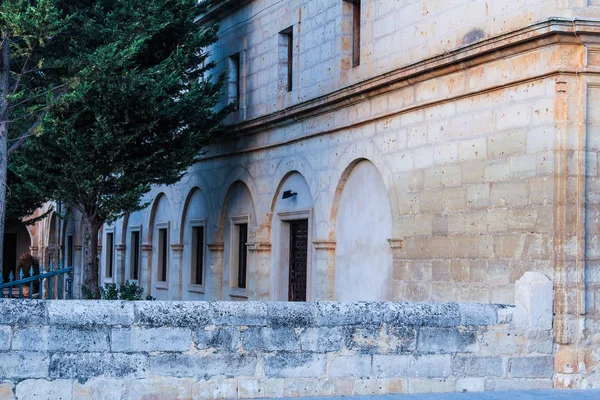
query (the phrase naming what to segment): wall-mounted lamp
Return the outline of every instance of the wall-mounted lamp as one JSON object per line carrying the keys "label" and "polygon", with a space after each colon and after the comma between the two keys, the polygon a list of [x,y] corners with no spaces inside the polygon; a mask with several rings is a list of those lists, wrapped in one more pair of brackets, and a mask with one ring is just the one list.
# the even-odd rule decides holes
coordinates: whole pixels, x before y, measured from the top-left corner
{"label": "wall-mounted lamp", "polygon": [[292,191],[293,190],[287,190],[283,192],[282,200],[283,199],[287,199],[293,197],[297,195],[297,193]]}

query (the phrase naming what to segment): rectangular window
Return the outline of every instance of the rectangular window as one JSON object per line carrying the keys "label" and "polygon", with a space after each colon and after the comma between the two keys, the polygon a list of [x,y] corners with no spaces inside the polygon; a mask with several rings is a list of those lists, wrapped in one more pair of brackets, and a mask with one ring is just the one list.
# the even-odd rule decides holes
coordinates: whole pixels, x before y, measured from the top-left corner
{"label": "rectangular window", "polygon": [[74,256],[73,251],[74,253],[74,246],[73,237],[74,236],[71,235],[67,236],[67,265],[65,266],[69,267],[73,266],[74,260]]}
{"label": "rectangular window", "polygon": [[192,265],[191,274],[192,272],[191,280],[192,284],[201,285],[203,284],[203,274],[204,240],[204,226],[197,226],[192,228]]}
{"label": "rectangular window", "polygon": [[293,88],[293,27],[290,27],[280,32],[279,42],[279,46],[280,82],[281,86],[288,92],[291,92]]}
{"label": "rectangular window", "polygon": [[107,233],[106,248],[106,278],[113,278],[113,270],[114,248],[114,233]]}
{"label": "rectangular window", "polygon": [[236,110],[239,109],[240,101],[240,54],[238,53],[229,57],[229,81],[228,85],[229,91],[228,95],[229,99],[229,103],[235,102],[236,106]]}
{"label": "rectangular window", "polygon": [[350,66],[354,68],[360,65],[360,45],[361,37],[360,33],[361,19],[361,0],[344,0],[343,17],[343,25],[342,42],[345,56],[344,65]]}
{"label": "rectangular window", "polygon": [[131,268],[130,273],[130,279],[135,280],[139,280],[140,256],[140,231],[131,231],[131,245],[130,264]]}
{"label": "rectangular window", "polygon": [[167,282],[168,250],[168,228],[163,228],[158,230],[158,279],[159,282]]}
{"label": "rectangular window", "polygon": [[238,253],[237,288],[246,288],[247,257],[248,225],[247,223],[236,225],[238,232]]}

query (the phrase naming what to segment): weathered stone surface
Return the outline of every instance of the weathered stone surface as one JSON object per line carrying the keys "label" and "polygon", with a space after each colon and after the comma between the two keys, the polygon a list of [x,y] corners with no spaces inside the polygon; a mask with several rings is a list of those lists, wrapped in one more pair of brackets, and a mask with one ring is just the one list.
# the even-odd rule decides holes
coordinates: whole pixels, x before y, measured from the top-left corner
{"label": "weathered stone surface", "polygon": [[40,325],[46,323],[46,307],[47,303],[43,301],[33,300],[0,299],[0,325]]}
{"label": "weathered stone surface", "polygon": [[425,353],[449,353],[477,351],[478,347],[475,331],[454,328],[421,327],[418,332],[417,345],[417,351]]}
{"label": "weathered stone surface", "polygon": [[88,379],[85,383],[81,383],[77,380],[73,381],[73,398],[79,400],[117,400],[126,399],[127,389],[126,381],[118,378],[109,379],[103,378]]}
{"label": "weathered stone surface", "polygon": [[245,376],[254,376],[258,360],[257,356],[249,355],[227,354],[201,355],[182,354],[170,354],[154,355],[150,356],[150,371],[153,375],[179,377],[190,377],[207,380],[212,377],[221,375],[230,378],[237,378]]}
{"label": "weathered stone surface", "polygon": [[50,358],[47,353],[24,351],[12,351],[8,352],[0,352],[0,377],[7,379],[13,379],[44,378],[48,377],[49,370]]}
{"label": "weathered stone surface", "polygon": [[332,357],[329,363],[328,372],[328,376],[336,378],[350,376],[364,378],[371,376],[372,359],[372,355],[351,355],[347,356],[343,355],[342,356]]}
{"label": "weathered stone surface", "polygon": [[33,379],[20,382],[16,387],[16,397],[18,400],[51,399],[69,400],[73,399],[73,382],[69,380],[54,380],[50,381],[39,379]]}
{"label": "weathered stone surface", "polygon": [[169,377],[170,378],[158,377],[152,377],[150,378],[130,381],[128,384],[128,400],[166,399],[188,400],[192,397],[192,386],[195,380],[191,379],[185,379]]}
{"label": "weathered stone surface", "polygon": [[210,312],[212,324],[216,325],[235,326],[268,326],[267,304],[262,302],[210,302]]}
{"label": "weathered stone surface", "polygon": [[50,377],[55,379],[60,378],[74,378],[81,379],[101,377],[138,378],[145,376],[148,371],[148,356],[141,354],[107,353],[53,353],[50,364]]}
{"label": "weathered stone surface", "polygon": [[531,329],[538,330],[548,330],[552,329],[553,313],[552,314],[553,300],[553,285],[551,280],[541,273],[529,271],[524,274],[516,283],[515,298],[515,304],[524,306],[528,313],[529,323]]}
{"label": "weathered stone surface", "polygon": [[232,399],[238,397],[238,392],[237,390],[238,386],[237,379],[227,379],[218,378],[210,380],[203,380],[196,382],[192,385],[192,399],[195,400],[218,399]]}
{"label": "weathered stone surface", "polygon": [[343,345],[344,337],[344,328],[340,327],[322,327],[318,328],[307,328],[302,331],[299,338],[302,352],[315,352],[319,353],[334,352],[340,351]]}
{"label": "weathered stone surface", "polygon": [[452,369],[453,375],[469,377],[499,377],[503,375],[503,362],[501,357],[495,357],[491,356],[485,357],[472,356],[474,357],[462,356],[456,356],[452,362]]}
{"label": "weathered stone surface", "polygon": [[288,302],[271,302],[267,304],[267,313],[270,326],[309,327],[315,326],[316,320],[316,312],[317,308],[314,303]]}
{"label": "weathered stone surface", "polygon": [[327,396],[332,396],[335,390],[334,385],[334,381],[330,379],[302,378],[286,378],[284,381],[284,391],[283,395],[286,397],[304,397]]}
{"label": "weathered stone surface", "polygon": [[90,300],[86,301],[65,300],[48,302],[48,320],[50,324],[78,326],[86,325],[131,325],[134,321],[134,306],[133,302],[121,301],[94,301]]}
{"label": "weathered stone surface", "polygon": [[401,325],[450,327],[459,326],[461,318],[458,305],[451,303],[388,303],[390,309],[386,317],[386,322],[393,325]]}
{"label": "weathered stone surface", "polygon": [[11,348],[12,336],[13,336],[12,329],[10,326],[0,326],[0,351],[3,351],[8,350]]}
{"label": "weathered stone surface", "polygon": [[482,326],[493,325],[499,322],[498,321],[497,306],[491,305],[468,303],[459,303],[459,307],[461,319],[460,324],[464,326]]}
{"label": "weathered stone surface", "polygon": [[137,328],[113,328],[111,332],[111,351],[116,352],[154,352],[158,351],[171,352],[184,352],[190,350],[192,346],[192,331],[188,328],[163,327],[161,328]]}
{"label": "weathered stone surface", "polygon": [[508,373],[515,378],[551,378],[554,372],[554,358],[551,356],[533,356],[529,357],[509,358],[508,369]]}
{"label": "weathered stone surface", "polygon": [[183,327],[190,327],[194,328],[207,325],[210,321],[210,307],[208,302],[160,302],[156,301],[148,302],[143,301],[141,302],[135,302],[135,324],[140,325],[146,325],[156,327],[164,326]]}
{"label": "weathered stone surface", "polygon": [[265,379],[243,378],[238,380],[237,394],[239,398],[243,399],[248,398],[281,398],[284,394],[284,379]]}
{"label": "weathered stone surface", "polygon": [[0,399],[7,400],[15,400],[13,389],[14,389],[14,385],[11,383],[0,383]]}
{"label": "weathered stone surface", "polygon": [[212,349],[217,352],[228,352],[235,351],[238,349],[240,342],[240,332],[237,327],[227,326],[209,326],[205,328],[200,328],[196,331],[195,338],[195,344],[198,349]]}
{"label": "weathered stone surface", "polygon": [[423,355],[419,356],[405,355],[373,355],[373,374],[378,378],[411,377],[420,377],[433,378],[440,377],[444,378],[451,375],[451,355]]}
{"label": "weathered stone surface", "polygon": [[252,352],[261,351],[259,352],[270,351],[300,351],[300,341],[298,336],[294,329],[290,327],[251,327],[241,333],[241,340],[244,350]]}
{"label": "weathered stone surface", "polygon": [[553,384],[552,379],[487,379],[485,382],[485,391],[499,391],[522,390],[545,390],[553,388]]}
{"label": "weathered stone surface", "polygon": [[319,354],[291,353],[280,352],[276,354],[266,354],[264,357],[264,372],[267,377],[284,378],[284,377],[297,378],[317,377],[325,375],[326,367],[326,359],[325,355]]}

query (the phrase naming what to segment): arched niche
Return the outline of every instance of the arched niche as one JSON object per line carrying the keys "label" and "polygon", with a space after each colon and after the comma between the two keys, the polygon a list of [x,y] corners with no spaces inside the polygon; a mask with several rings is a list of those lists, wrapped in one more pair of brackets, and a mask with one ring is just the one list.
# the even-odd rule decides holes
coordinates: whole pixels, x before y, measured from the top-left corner
{"label": "arched niche", "polygon": [[210,284],[208,271],[207,242],[210,235],[208,217],[209,213],[207,200],[205,195],[198,187],[194,187],[189,193],[186,199],[183,211],[180,235],[180,242],[184,245],[183,250],[182,273],[182,283],[183,287],[182,294],[183,299],[194,300],[199,300],[204,299],[204,293],[207,293]]}
{"label": "arched niche", "polygon": [[392,280],[393,268],[392,252],[387,239],[391,238],[393,233],[392,214],[387,190],[383,180],[376,167],[369,160],[361,160],[354,165],[345,178],[338,202],[333,206],[337,208],[335,231],[336,246],[335,255],[335,300],[344,301],[384,301],[391,300],[393,296]]}
{"label": "arched niche", "polygon": [[[220,229],[223,242],[223,278],[222,289],[224,294],[228,294],[230,299],[248,299],[248,281],[253,278],[247,274],[250,261],[247,247],[242,243],[248,243],[256,226],[257,218],[253,199],[249,189],[243,182],[237,181],[232,184],[226,195],[220,223]],[[245,264],[246,280],[240,273],[240,266],[244,264],[245,256]]]}
{"label": "arched niche", "polygon": [[141,248],[143,241],[144,230],[143,223],[144,216],[141,211],[136,211],[125,216],[123,223],[122,233],[123,237],[122,241],[125,245],[125,279],[131,281],[139,283],[142,279],[142,253]]}
{"label": "arched niche", "polygon": [[169,200],[165,194],[161,193],[157,197],[153,206],[151,218],[150,234],[150,238],[152,246],[152,252],[150,274],[150,288],[146,290],[151,292],[153,296],[160,300],[169,300],[169,287],[171,271],[170,267],[171,261],[171,245],[172,241],[171,234],[171,210]]}
{"label": "arched niche", "polygon": [[312,286],[313,280],[312,239],[314,232],[313,200],[309,186],[306,180],[300,173],[294,171],[287,174],[280,183],[274,197],[272,207],[271,246],[271,286],[273,290],[271,298],[277,301],[304,301],[312,299]]}

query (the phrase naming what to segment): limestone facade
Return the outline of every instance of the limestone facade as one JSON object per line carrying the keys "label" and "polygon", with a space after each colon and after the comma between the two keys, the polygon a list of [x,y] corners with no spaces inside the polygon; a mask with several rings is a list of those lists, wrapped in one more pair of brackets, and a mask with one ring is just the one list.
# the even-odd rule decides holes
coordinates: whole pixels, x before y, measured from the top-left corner
{"label": "limestone facade", "polygon": [[[238,69],[223,92],[223,101],[239,99],[239,109],[228,118],[228,135],[212,145],[178,185],[153,188],[146,198],[151,206],[104,227],[100,240],[112,240],[111,253],[103,249],[101,275],[107,283],[134,278],[156,298],[166,300],[288,300],[290,228],[294,220],[308,221],[306,300],[400,300],[405,301],[513,303],[515,281],[529,271],[541,272],[554,282],[554,298],[557,386],[600,386],[591,377],[600,359],[596,351],[600,321],[600,263],[598,154],[600,145],[600,3],[595,0],[443,0],[360,0],[360,65],[353,66],[354,2],[341,0],[259,0],[255,1],[224,1],[204,17],[220,21],[220,40],[210,51],[220,71]],[[81,258],[81,224],[73,213],[58,239],[66,257],[66,237],[74,236],[75,264]],[[239,225],[248,224],[246,283],[239,285]],[[201,285],[192,272],[197,232],[204,234]],[[131,270],[135,249],[139,249],[139,274]],[[297,194],[283,199],[286,190]],[[292,43],[291,59],[285,45]]]}

